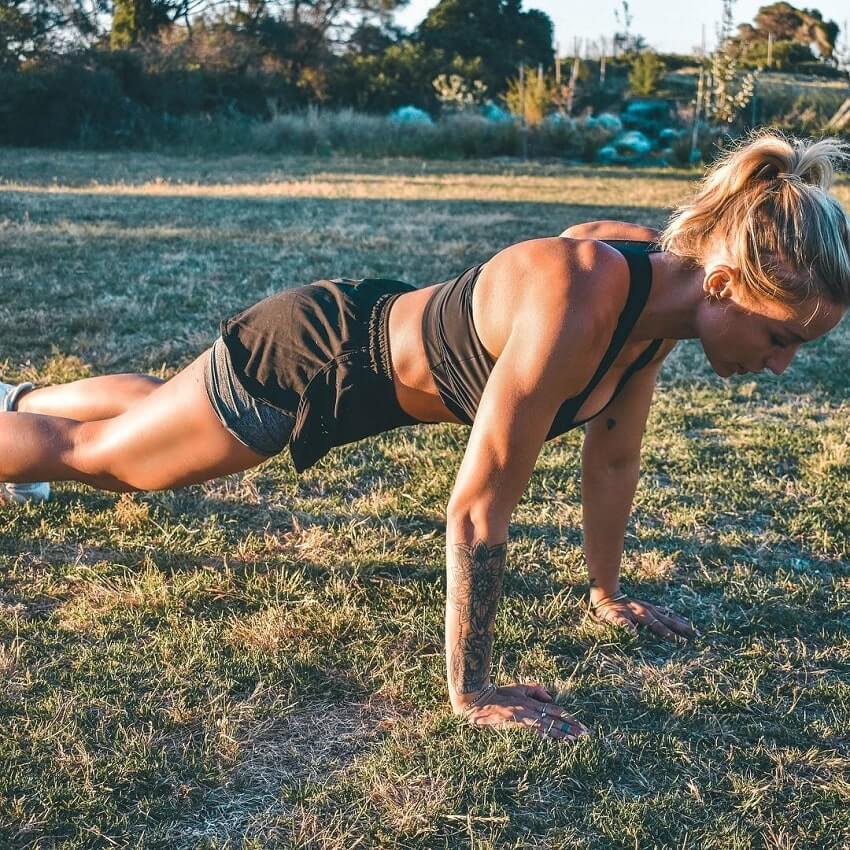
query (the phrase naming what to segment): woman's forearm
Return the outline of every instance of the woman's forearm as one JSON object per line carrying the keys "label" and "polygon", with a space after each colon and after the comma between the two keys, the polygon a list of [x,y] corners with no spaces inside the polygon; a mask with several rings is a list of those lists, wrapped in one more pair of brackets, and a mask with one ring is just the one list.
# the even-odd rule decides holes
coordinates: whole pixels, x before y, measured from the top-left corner
{"label": "woman's forearm", "polygon": [[582,481],[582,499],[585,555],[588,567],[592,601],[615,595],[619,590],[619,579],[625,532],[639,475],[639,457],[632,462],[615,466],[596,467],[591,464],[583,464]]}
{"label": "woman's forearm", "polygon": [[[450,523],[447,532],[447,598],[445,624],[446,630],[446,659],[450,699],[455,709],[461,709],[475,698],[490,682],[490,677],[496,612],[501,594],[507,554],[506,530],[500,534],[476,532],[471,523]],[[487,539],[500,536],[501,540]]]}

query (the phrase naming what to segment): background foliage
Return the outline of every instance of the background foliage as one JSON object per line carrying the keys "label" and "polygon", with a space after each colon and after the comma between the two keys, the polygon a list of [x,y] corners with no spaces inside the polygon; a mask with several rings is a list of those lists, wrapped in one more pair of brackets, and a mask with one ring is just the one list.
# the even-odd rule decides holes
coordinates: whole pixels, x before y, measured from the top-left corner
{"label": "background foliage", "polygon": [[[251,138],[253,125],[312,108],[383,114],[411,104],[436,117],[459,111],[482,112],[491,120],[506,110],[534,125],[549,116],[578,117],[586,113],[620,109],[631,95],[670,98],[684,123],[695,99],[698,70],[706,61],[700,56],[658,56],[633,29],[627,1],[617,17],[620,29],[609,41],[575,46],[575,56],[554,57],[552,20],[537,10],[523,10],[521,0],[439,0],[415,31],[405,33],[392,22],[399,0],[180,0],[0,0],[0,143],[115,147],[183,143],[194,138],[238,147],[238,137]],[[719,47],[737,74],[759,66],[765,78],[776,72],[816,74],[846,84],[845,64],[850,58],[837,24],[823,20],[819,12],[774,2],[761,8],[752,23],[723,29]],[[738,110],[736,130],[777,115],[766,94],[758,111]],[[809,131],[815,120],[795,105],[782,111],[783,124]],[[454,79],[458,91],[476,92],[474,99],[453,99],[434,81]],[[516,132],[517,145],[499,152],[515,154],[529,147]],[[574,147],[567,147],[560,155],[571,157]],[[525,67],[524,83],[520,85],[519,68]]]}

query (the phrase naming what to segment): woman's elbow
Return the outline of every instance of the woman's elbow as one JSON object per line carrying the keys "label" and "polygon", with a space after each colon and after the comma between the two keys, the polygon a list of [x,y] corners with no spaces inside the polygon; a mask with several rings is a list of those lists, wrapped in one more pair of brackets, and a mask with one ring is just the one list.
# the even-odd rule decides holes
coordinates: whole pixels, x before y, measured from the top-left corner
{"label": "woman's elbow", "polygon": [[452,498],[447,506],[446,517],[447,533],[455,540],[484,541],[491,544],[505,541],[511,512],[488,500],[469,501]]}

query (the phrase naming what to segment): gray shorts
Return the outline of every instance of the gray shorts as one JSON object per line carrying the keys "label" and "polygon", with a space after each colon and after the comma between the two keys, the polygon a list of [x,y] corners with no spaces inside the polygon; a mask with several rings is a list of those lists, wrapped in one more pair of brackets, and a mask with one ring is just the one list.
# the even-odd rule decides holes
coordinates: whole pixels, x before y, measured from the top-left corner
{"label": "gray shorts", "polygon": [[207,353],[205,364],[205,385],[210,402],[225,428],[248,448],[262,455],[271,456],[283,450],[288,444],[295,422],[294,416],[248,394],[235,377],[228,350],[220,336]]}

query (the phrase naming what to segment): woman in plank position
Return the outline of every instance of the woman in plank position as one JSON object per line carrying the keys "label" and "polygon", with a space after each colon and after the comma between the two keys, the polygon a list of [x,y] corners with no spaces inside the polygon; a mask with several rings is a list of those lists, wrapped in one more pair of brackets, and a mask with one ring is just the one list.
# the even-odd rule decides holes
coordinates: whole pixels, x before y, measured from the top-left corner
{"label": "woman in plank position", "polygon": [[508,526],[544,441],[586,422],[582,464],[582,507],[591,610],[597,619],[634,630],[640,624],[666,639],[695,633],[687,619],[622,593],[619,582],[624,533],[638,477],[641,440],[659,367],[678,339],[697,338],[718,375],[785,370],[802,344],[826,334],[840,321],[850,300],[850,229],[847,215],[830,192],[834,164],[846,151],[834,140],[806,143],[766,132],[729,153],[709,170],[694,199],[676,210],[662,233],[620,221],[577,225],[560,236],[517,243],[451,281],[420,289],[389,280],[328,280],[277,293],[222,323],[221,335],[209,350],[167,383],[142,375],[103,376],[45,388],[0,385],[0,476],[7,499],[46,498],[49,481],[72,480],[115,491],[155,490],[189,485],[256,466],[287,447],[299,472],[313,464],[334,446],[413,423],[458,422],[473,426],[447,509],[446,657],[451,705],[477,726],[519,725],[552,737],[570,739],[586,732],[540,685],[490,683],[495,618],[506,562]]}

